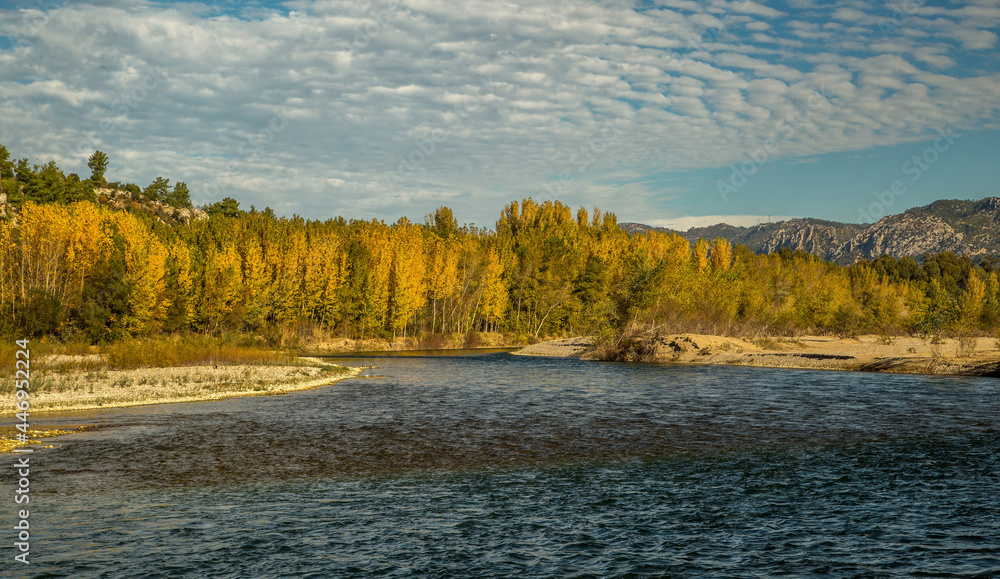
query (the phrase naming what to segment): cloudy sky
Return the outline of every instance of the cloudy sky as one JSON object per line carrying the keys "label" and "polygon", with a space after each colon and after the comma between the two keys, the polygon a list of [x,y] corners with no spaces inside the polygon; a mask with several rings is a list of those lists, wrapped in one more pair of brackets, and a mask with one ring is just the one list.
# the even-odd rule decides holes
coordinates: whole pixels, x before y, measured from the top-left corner
{"label": "cloudy sky", "polygon": [[109,179],[149,184],[158,174],[190,184],[196,204],[230,197],[286,215],[419,220],[442,204],[452,207],[460,221],[492,226],[504,203],[526,197],[611,209],[623,220],[685,227],[721,221],[743,224],[798,215],[859,222],[942,198],[978,198],[1000,194],[1000,61],[997,57],[1000,1],[844,1],[528,0],[331,0],[178,2],[41,0],[0,3],[0,140],[15,156],[57,161],[66,171],[89,175],[85,159],[98,148],[112,159]]}

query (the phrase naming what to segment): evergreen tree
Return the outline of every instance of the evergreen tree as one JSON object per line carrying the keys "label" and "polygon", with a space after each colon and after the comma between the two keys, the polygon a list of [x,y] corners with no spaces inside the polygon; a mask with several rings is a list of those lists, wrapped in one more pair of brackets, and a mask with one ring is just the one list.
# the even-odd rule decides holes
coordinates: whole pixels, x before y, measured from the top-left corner
{"label": "evergreen tree", "polygon": [[207,206],[205,209],[209,216],[221,216],[233,218],[238,217],[243,213],[239,208],[239,202],[233,198],[227,197],[216,203]]}
{"label": "evergreen tree", "polygon": [[157,176],[154,180],[143,192],[144,196],[151,201],[165,201],[170,194],[169,183],[169,179]]}
{"label": "evergreen tree", "polygon": [[107,187],[107,182],[104,176],[109,164],[109,158],[104,152],[97,150],[88,160],[88,166],[92,172],[90,180],[95,187]]}
{"label": "evergreen tree", "polygon": [[59,203],[67,201],[66,190],[66,177],[53,160],[40,167],[36,166],[29,181],[26,185],[24,191],[26,200],[42,203]]}
{"label": "evergreen tree", "polygon": [[177,182],[174,186],[173,190],[167,194],[164,199],[167,204],[178,207],[191,207],[190,192],[185,182]]}

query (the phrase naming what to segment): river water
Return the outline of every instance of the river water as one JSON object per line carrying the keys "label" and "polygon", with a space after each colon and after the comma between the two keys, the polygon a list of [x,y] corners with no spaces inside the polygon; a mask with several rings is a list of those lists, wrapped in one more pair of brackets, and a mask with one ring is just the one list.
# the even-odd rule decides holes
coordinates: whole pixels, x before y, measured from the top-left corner
{"label": "river water", "polygon": [[[35,577],[432,577],[781,576],[852,577],[1000,577],[1000,388],[997,379],[915,376],[727,367],[613,364],[497,355],[352,359],[351,364],[375,362],[374,376],[289,395],[46,416],[45,426],[97,424],[97,430],[58,439],[56,447],[32,454],[31,571]],[[2,472],[5,529],[15,522],[10,467]],[[7,547],[2,572],[15,575],[14,547]]]}

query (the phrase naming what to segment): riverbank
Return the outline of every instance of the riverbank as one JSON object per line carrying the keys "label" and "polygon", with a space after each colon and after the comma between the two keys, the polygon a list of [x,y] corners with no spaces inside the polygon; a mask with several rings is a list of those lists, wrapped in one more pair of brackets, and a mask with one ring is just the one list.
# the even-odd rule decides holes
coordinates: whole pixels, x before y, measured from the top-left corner
{"label": "riverbank", "polygon": [[736,338],[695,334],[675,334],[629,340],[610,353],[598,353],[592,338],[575,338],[538,343],[520,350],[517,355],[539,356],[616,359],[622,361],[754,366],[761,367],[862,371],[918,374],[1000,376],[1000,344],[993,338],[923,340],[919,338],[872,336],[860,336],[856,338],[840,338],[824,336],[806,336],[794,338],[771,338],[752,341]]}
{"label": "riverbank", "polygon": [[[76,360],[78,368],[32,373],[30,413],[36,413],[122,407],[175,402],[194,402],[255,395],[274,395],[313,388],[359,375],[363,369],[328,364],[313,358],[299,358],[295,365],[199,365],[119,370],[101,369],[85,369],[94,362],[84,359]],[[0,416],[11,417],[15,412],[15,396],[0,396]],[[72,366],[71,361],[61,360],[64,366]]]}
{"label": "riverbank", "polygon": [[513,343],[510,337],[500,333],[472,332],[467,334],[430,334],[419,337],[374,338],[362,339],[318,337],[311,337],[304,340],[298,345],[299,350],[316,355],[328,355],[342,353],[385,351],[403,351],[420,350],[494,348],[521,347],[524,343]]}

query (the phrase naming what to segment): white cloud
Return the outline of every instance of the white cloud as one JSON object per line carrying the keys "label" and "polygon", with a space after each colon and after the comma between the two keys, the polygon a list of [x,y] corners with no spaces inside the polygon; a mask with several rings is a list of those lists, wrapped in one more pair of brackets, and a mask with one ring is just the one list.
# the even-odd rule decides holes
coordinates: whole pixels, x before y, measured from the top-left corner
{"label": "white cloud", "polygon": [[869,18],[867,14],[859,10],[845,7],[835,9],[832,15],[833,18],[840,20],[852,22],[857,22],[865,20]]}
{"label": "white cloud", "polygon": [[678,231],[685,232],[691,228],[698,228],[721,224],[749,227],[764,223],[771,223],[793,219],[797,217],[787,216],[761,215],[706,215],[702,216],[690,216],[668,219],[647,220],[646,224],[656,227],[664,227]]}
{"label": "white cloud", "polygon": [[[968,130],[997,124],[1000,75],[994,66],[961,68],[965,58],[995,47],[1000,10],[986,0],[959,7],[923,7],[915,14],[893,20],[891,10],[845,2],[833,7],[797,0],[788,13],[752,1],[668,2],[646,11],[625,0],[495,3],[478,0],[409,0],[362,3],[296,0],[291,14],[257,8],[237,19],[204,4],[67,3],[45,15],[41,24],[0,52],[0,141],[15,153],[39,161],[55,158],[68,170],[86,174],[85,158],[98,147],[120,163],[109,177],[146,184],[159,174],[189,182],[199,202],[228,195],[310,217],[420,217],[447,202],[472,220],[488,224],[507,200],[529,196],[545,198],[553,181],[569,203],[613,207],[626,198],[634,215],[652,214],[662,190],[616,185],[608,178],[626,167],[636,175],[728,166],[778,132],[781,120],[806,112],[782,138],[779,157],[796,157],[911,142],[946,124]],[[0,12],[0,35],[18,36],[40,11]]]}

